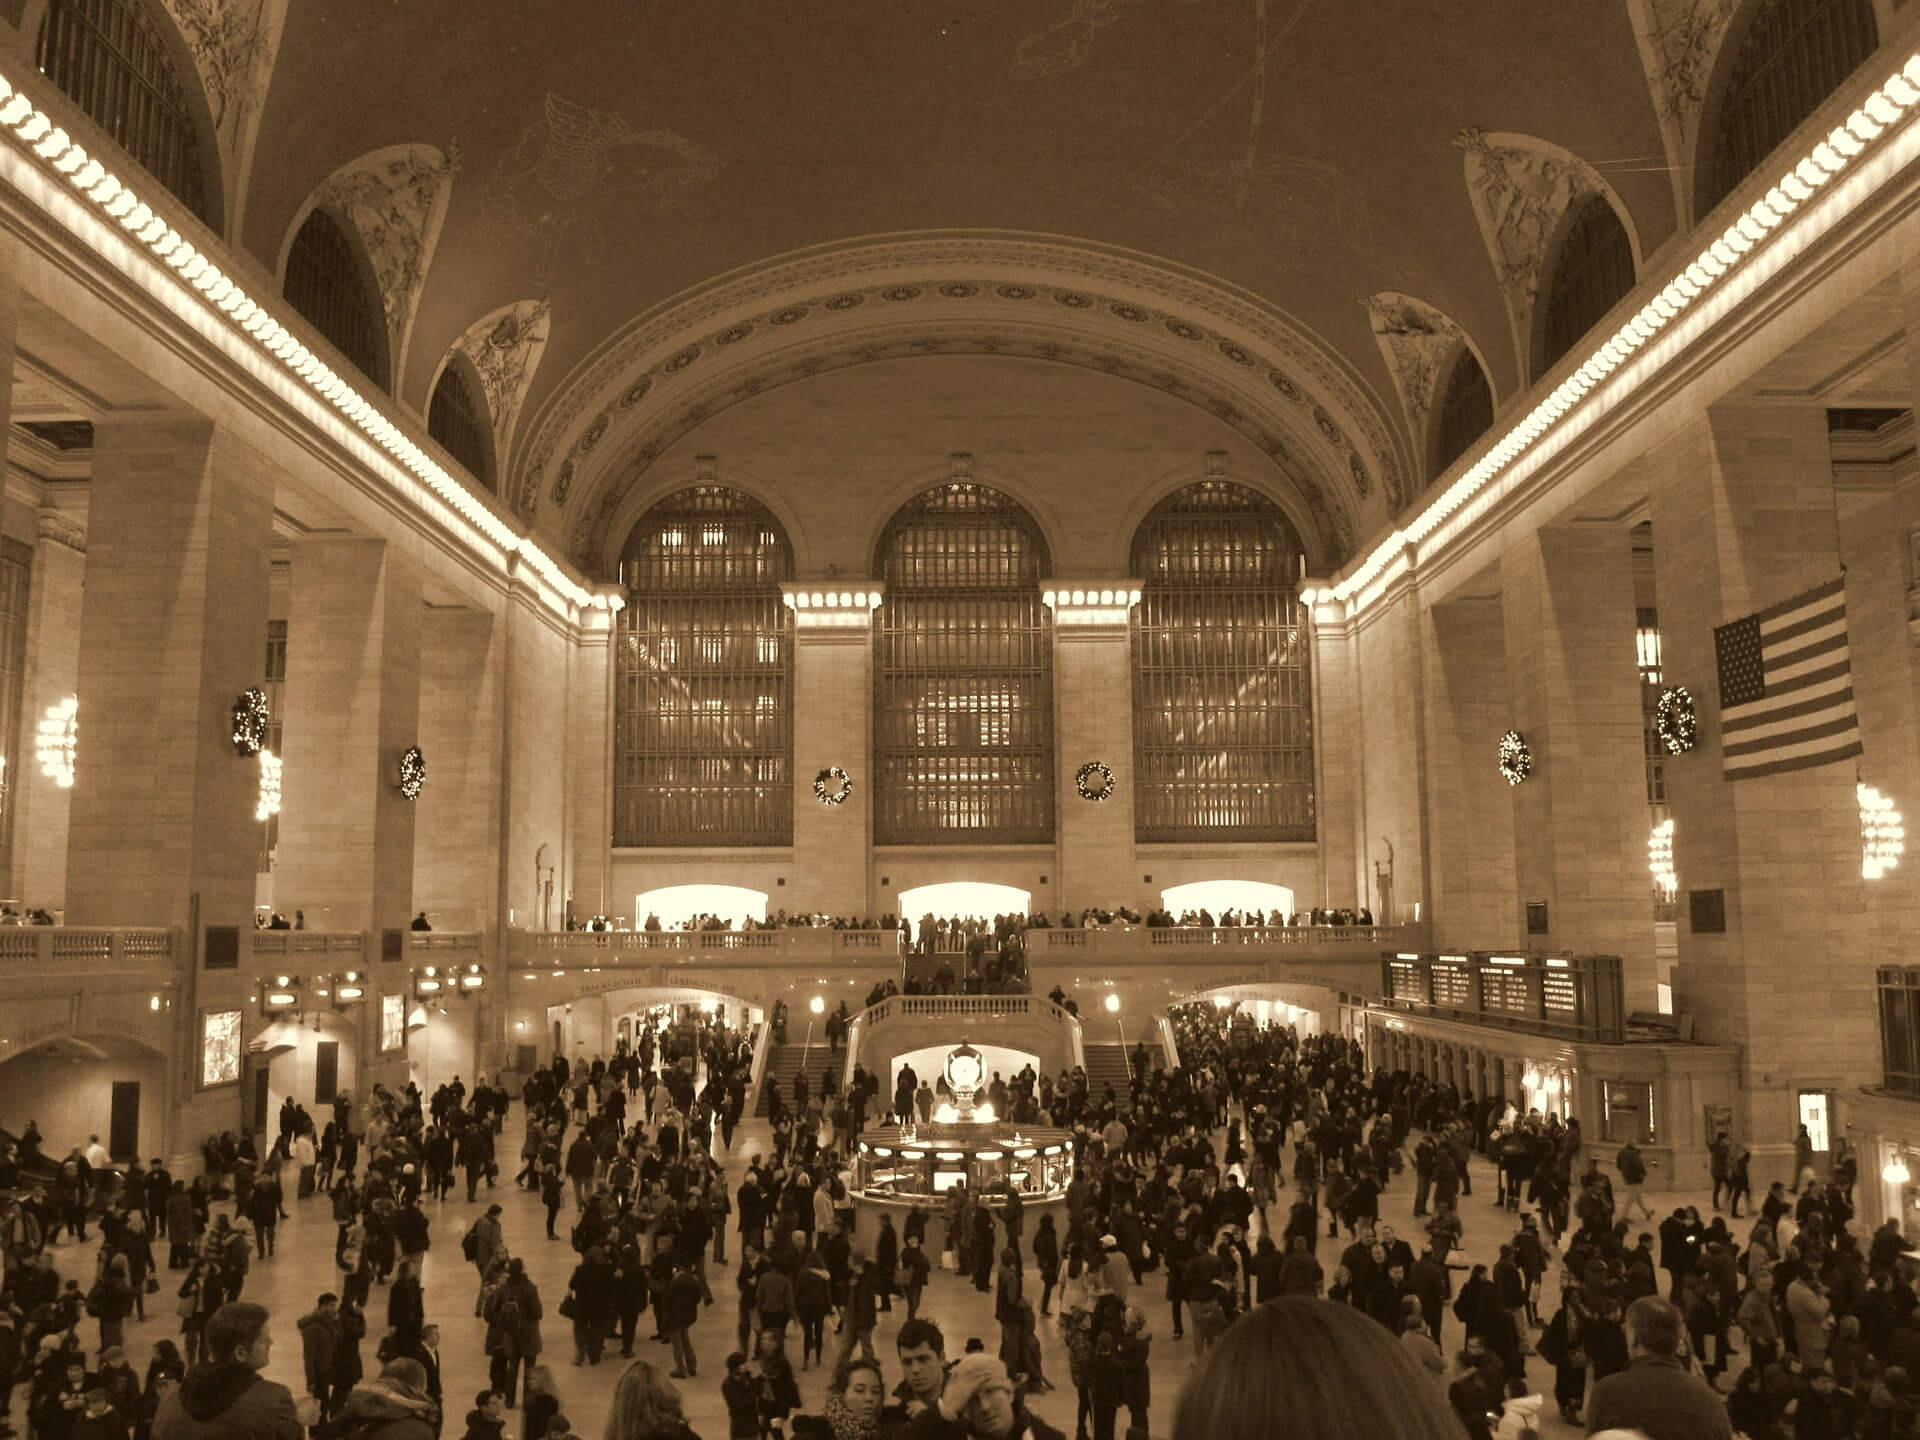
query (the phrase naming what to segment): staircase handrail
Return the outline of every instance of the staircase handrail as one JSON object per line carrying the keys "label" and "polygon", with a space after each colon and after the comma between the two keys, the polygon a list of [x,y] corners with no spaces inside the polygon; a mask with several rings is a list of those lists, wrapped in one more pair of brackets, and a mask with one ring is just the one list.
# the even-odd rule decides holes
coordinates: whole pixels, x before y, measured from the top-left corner
{"label": "staircase handrail", "polygon": [[760,1022],[754,1048],[747,1093],[757,1101],[772,1048],[772,1024],[770,1016]]}

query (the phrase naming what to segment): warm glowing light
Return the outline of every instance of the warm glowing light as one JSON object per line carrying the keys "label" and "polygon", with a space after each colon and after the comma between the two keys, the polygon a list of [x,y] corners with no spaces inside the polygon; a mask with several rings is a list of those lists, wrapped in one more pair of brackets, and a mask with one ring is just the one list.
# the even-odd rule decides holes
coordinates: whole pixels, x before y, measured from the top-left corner
{"label": "warm glowing light", "polygon": [[1254,881],[1222,879],[1194,882],[1169,887],[1161,891],[1161,906],[1176,917],[1190,911],[1206,910],[1217,918],[1227,911],[1276,911],[1285,916],[1294,911],[1295,892],[1286,886]]}
{"label": "warm glowing light", "polygon": [[39,723],[36,739],[36,757],[43,775],[54,780],[60,788],[71,788],[74,784],[77,753],[77,697],[71,695],[47,709]]}
{"label": "warm glowing light", "polygon": [[940,919],[976,917],[986,919],[1003,914],[1023,914],[1031,912],[1031,892],[1011,886],[981,882],[958,881],[927,885],[901,891],[897,897],[900,915],[916,920],[930,914]]}
{"label": "warm glowing light", "polygon": [[1911,1173],[1907,1164],[1903,1157],[1896,1154],[1883,1166],[1882,1177],[1885,1182],[1894,1185],[1903,1186],[1910,1182]]}
{"label": "warm glowing light", "polygon": [[816,995],[809,1000],[809,1008],[812,1014],[818,1016],[824,1012],[825,1004],[824,997]]}
{"label": "warm glowing light", "polygon": [[719,884],[685,884],[658,888],[635,896],[634,919],[637,930],[650,914],[657,917],[664,930],[680,929],[706,915],[716,916],[736,928],[744,928],[747,921],[761,923],[767,918],[767,893],[744,887]]}
{"label": "warm glowing light", "polygon": [[1109,993],[1104,1000],[1104,1005],[1109,1014],[1117,1014],[1121,1007],[1120,997],[1114,993]]}
{"label": "warm glowing light", "polygon": [[1864,879],[1877,880],[1896,867],[1904,850],[1904,829],[1901,813],[1895,809],[1891,800],[1871,785],[1856,784],[1863,843],[1862,875]]}
{"label": "warm glowing light", "polygon": [[980,1123],[993,1123],[997,1117],[994,1107],[987,1102],[976,1106],[973,1113],[973,1119]]}
{"label": "warm glowing light", "polygon": [[263,822],[281,813],[282,781],[283,762],[270,750],[262,749],[258,755],[260,775],[256,815],[257,820]]}
{"label": "warm glowing light", "polygon": [[1213,1004],[1218,1008],[1224,1010],[1228,1008],[1232,1002],[1231,997],[1223,993],[1213,996]]}
{"label": "warm glowing light", "polygon": [[1649,866],[1655,884],[1665,897],[1672,898],[1677,891],[1677,875],[1674,864],[1674,820],[1669,818],[1652,827],[1649,843]]}
{"label": "warm glowing light", "polygon": [[945,1124],[954,1123],[958,1117],[958,1112],[951,1102],[943,1102],[935,1108],[933,1115],[935,1122]]}

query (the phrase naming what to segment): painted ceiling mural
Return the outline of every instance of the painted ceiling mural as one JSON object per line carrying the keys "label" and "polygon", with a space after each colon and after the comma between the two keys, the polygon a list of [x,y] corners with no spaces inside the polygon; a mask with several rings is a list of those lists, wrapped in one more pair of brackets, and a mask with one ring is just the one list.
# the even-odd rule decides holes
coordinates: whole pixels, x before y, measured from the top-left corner
{"label": "painted ceiling mural", "polygon": [[[636,354],[623,336],[728,276],[840,242],[915,233],[1058,237],[1102,255],[1143,257],[1287,320],[1301,353],[1261,346],[1171,299],[1147,308],[1243,347],[1311,397],[1295,435],[1225,390],[1207,396],[1292,450],[1322,485],[1330,533],[1370,531],[1404,502],[1418,440],[1406,366],[1419,347],[1409,330],[1383,346],[1368,297],[1416,297],[1474,341],[1500,394],[1521,383],[1525,346],[1498,342],[1530,308],[1550,219],[1586,187],[1606,183],[1649,250],[1673,232],[1675,196],[1667,159],[1711,68],[1730,0],[1623,0],[1576,6],[1485,0],[1468,14],[1424,0],[979,0],[966,7],[871,6],[842,0],[785,10],[733,0],[666,9],[577,0],[560,26],[548,0],[401,0],[390,6],[286,6],[286,0],[164,0],[199,44],[203,73],[259,131],[240,239],[269,268],[308,197],[356,162],[410,137],[434,137],[462,167],[440,190],[437,242],[395,245],[382,290],[412,340],[396,388],[418,407],[449,350],[501,365],[504,493],[570,540],[603,501],[578,447],[605,410],[604,444],[638,452],[688,412],[655,416],[675,352]],[[1027,285],[1139,304],[1124,288],[954,264],[920,269],[901,284]],[[1075,337],[1027,338],[983,323],[964,338],[935,326],[901,342],[1043,344],[1164,375],[1180,372]],[[731,349],[718,339],[734,323],[774,324],[755,307],[693,326],[703,376]],[[475,328],[512,314],[521,328],[498,352]],[[780,371],[729,375],[695,406]],[[663,389],[621,415],[619,396],[643,382]],[[823,307],[837,292],[827,281],[797,297]],[[1072,329],[1066,306],[1043,312]]]}

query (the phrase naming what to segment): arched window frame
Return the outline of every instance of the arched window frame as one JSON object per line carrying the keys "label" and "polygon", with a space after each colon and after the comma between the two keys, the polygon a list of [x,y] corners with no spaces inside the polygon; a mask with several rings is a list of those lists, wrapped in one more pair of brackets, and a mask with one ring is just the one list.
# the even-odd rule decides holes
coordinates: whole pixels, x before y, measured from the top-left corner
{"label": "arched window frame", "polygon": [[[224,234],[224,198],[219,149],[205,90],[185,37],[157,0],[46,0],[35,35],[35,65],[106,137],[218,234]],[[151,121],[170,118],[177,129],[170,146],[156,131],[134,129],[143,114]],[[63,56],[81,72],[71,75],[60,62]],[[108,40],[108,31],[118,28],[120,44]],[[149,72],[141,75],[138,60],[149,61]],[[156,116],[155,107],[173,112],[172,117]]]}
{"label": "arched window frame", "polygon": [[[1704,217],[1768,158],[1877,49],[1881,38],[1872,0],[1759,0],[1738,14],[1722,43],[1697,138],[1694,171],[1695,218]],[[1769,78],[1779,82],[1782,67],[1800,66],[1769,94],[1763,88]],[[1755,113],[1770,104],[1772,113]]]}
{"label": "arched window frame", "polygon": [[1531,373],[1535,378],[1544,375],[1579,343],[1620,300],[1632,292],[1638,275],[1630,232],[1607,195],[1596,190],[1573,202],[1563,219],[1547,281],[1535,313]]}
{"label": "arched window frame", "polygon": [[[465,354],[457,350],[449,355],[430,393],[427,409],[429,434],[487,490],[497,491],[497,458],[495,452],[492,418],[479,373]],[[443,392],[449,409],[442,410]],[[471,425],[471,436],[465,433]]]}
{"label": "arched window frame", "polygon": [[873,574],[885,583],[885,600],[874,616],[873,836],[875,844],[1051,844],[1056,825],[1052,617],[1042,598],[1042,584],[1051,574],[1051,548],[1033,514],[1001,490],[973,482],[953,482],[924,490],[895,512],[876,544]]}
{"label": "arched window frame", "polygon": [[[388,328],[384,299],[363,239],[351,219],[326,206],[314,205],[305,212],[290,235],[282,265],[281,285],[283,297],[342,357],[354,365],[379,390],[391,392],[392,338]],[[316,225],[330,230],[338,253],[324,258],[331,272],[329,296],[342,306],[353,305],[369,331],[364,353],[353,353],[357,347],[349,334],[338,333],[309,310],[319,296],[297,293],[295,284],[305,276],[295,273],[303,237]]]}
{"label": "arched window frame", "polygon": [[766,504],[737,488],[702,483],[665,496],[642,514],[623,547],[619,573],[629,597],[617,620],[613,749],[615,847],[788,846],[793,840],[793,618],[782,597],[781,583],[793,575],[793,551],[787,533]]}
{"label": "arched window frame", "polygon": [[[1428,424],[1428,483],[1438,479],[1461,455],[1466,454],[1491,427],[1496,410],[1490,379],[1471,346],[1461,342],[1445,368]],[[1485,423],[1475,427],[1467,422],[1467,408],[1482,392],[1485,397]],[[1467,382],[1477,375],[1480,384],[1471,388]]]}
{"label": "arched window frame", "polygon": [[[1134,532],[1129,569],[1142,580],[1141,598],[1130,619],[1130,666],[1133,694],[1135,832],[1139,843],[1242,842],[1311,842],[1316,835],[1310,648],[1307,618],[1294,593],[1304,547],[1281,507],[1249,486],[1211,478],[1183,486],[1157,503]],[[1169,579],[1170,562],[1183,554],[1189,563]],[[1200,731],[1211,731],[1204,745],[1195,742]]]}

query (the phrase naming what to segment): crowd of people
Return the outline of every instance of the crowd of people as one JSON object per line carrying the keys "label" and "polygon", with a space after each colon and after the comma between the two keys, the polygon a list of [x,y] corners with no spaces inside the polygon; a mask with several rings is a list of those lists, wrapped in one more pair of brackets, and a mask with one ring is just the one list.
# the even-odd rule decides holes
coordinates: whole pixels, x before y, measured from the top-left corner
{"label": "crowd of people", "polygon": [[[1077,1440],[1154,1434],[1153,1360],[1188,1351],[1194,1364],[1171,1429],[1177,1440],[1253,1440],[1263,1417],[1286,1416],[1284,1433],[1524,1440],[1551,1406],[1566,1424],[1688,1440],[1742,1433],[1756,1440],[1900,1440],[1920,1434],[1920,1276],[1895,1223],[1866,1238],[1852,1231],[1851,1166],[1821,1180],[1808,1162],[1749,1202],[1746,1152],[1724,1137],[1715,1145],[1713,1215],[1648,1206],[1645,1161],[1629,1143],[1599,1163],[1577,1125],[1409,1073],[1370,1069],[1355,1041],[1254,1022],[1235,1006],[1175,1006],[1176,1065],[1137,1051],[1128,1082],[1093,1085],[1083,1071],[993,1073],[986,1097],[1002,1118],[1066,1130],[1077,1161],[1060,1219],[1029,1216],[1018,1192],[955,1186],[857,1241],[851,1155],[868,1122],[925,1120],[942,1084],[904,1070],[890,1090],[877,1072],[776,1087],[765,1154],[756,1139],[728,1179],[753,1063],[748,1037],[710,1016],[642,1029],[604,1061],[555,1059],[518,1088],[461,1081],[308,1111],[289,1099],[263,1155],[248,1136],[209,1136],[201,1175],[175,1178],[159,1160],[118,1175],[93,1144],[51,1160],[31,1125],[5,1159],[22,1189],[0,1215],[0,1434],[15,1402],[39,1440],[297,1440],[306,1432],[348,1440],[502,1440],[516,1436],[688,1440],[681,1397],[692,1386],[723,1400],[733,1440],[1062,1440],[1067,1407]],[[289,1333],[247,1293],[291,1205],[306,1197],[332,1212],[334,1271]],[[473,1396],[443,1394],[440,1324],[468,1303],[488,1359],[488,1386]],[[564,1286],[542,1285],[506,1239],[503,1200],[544,1212],[546,1237],[572,1247]],[[606,1415],[568,1415],[553,1374],[559,1356],[578,1366],[625,1365]],[[437,1284],[430,1317],[420,1271],[436,1237],[473,1267],[470,1292]],[[947,1285],[989,1296],[994,1334],[951,1340]],[[150,1306],[171,1307],[179,1328],[138,1365],[125,1331]],[[277,1333],[300,1344],[302,1394],[262,1378]],[[61,1279],[51,1252],[60,1239],[99,1245],[90,1277]],[[482,1212],[453,1238],[433,1235],[437,1201],[463,1196]],[[720,1355],[694,1340],[709,1307],[730,1315]],[[512,1098],[525,1110],[518,1166],[500,1149]],[[1402,1234],[1382,1216],[1386,1192],[1408,1196],[1414,1221]],[[828,1381],[817,1413],[805,1408],[801,1377],[817,1369]]]}

